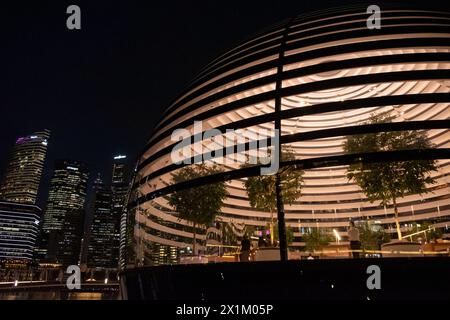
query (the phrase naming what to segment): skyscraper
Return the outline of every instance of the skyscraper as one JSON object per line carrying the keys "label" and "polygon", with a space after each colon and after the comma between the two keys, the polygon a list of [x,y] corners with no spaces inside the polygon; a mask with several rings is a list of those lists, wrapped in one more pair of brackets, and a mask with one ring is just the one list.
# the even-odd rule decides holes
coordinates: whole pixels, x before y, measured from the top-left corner
{"label": "skyscraper", "polygon": [[107,187],[99,178],[94,185],[95,198],[93,202],[93,219],[91,229],[91,235],[88,250],[88,266],[93,267],[97,267],[118,268],[121,240],[121,220],[126,208],[126,201],[129,189],[127,159],[123,154],[113,157],[111,186]]}
{"label": "skyscraper", "polygon": [[127,214],[126,205],[128,194],[130,187],[130,178],[128,158],[124,155],[118,155],[113,158],[112,173],[112,211],[115,222],[114,255],[117,259],[116,266],[119,262],[122,248],[124,244],[124,232],[126,232],[126,218]]}
{"label": "skyscraper", "polygon": [[66,160],[59,160],[55,162],[54,173],[50,185],[50,189],[47,204],[47,208],[43,219],[42,240],[41,249],[40,256],[45,255],[46,260],[57,262],[64,264],[77,264],[79,259],[84,217],[84,210],[88,177],[88,170],[86,165],[78,161]]}
{"label": "skyscraper", "polygon": [[50,135],[50,131],[44,130],[17,139],[10,155],[9,160],[0,190],[0,198],[7,201],[31,204],[35,204],[37,198],[38,190],[45,160],[48,142]]}
{"label": "skyscraper", "polygon": [[0,266],[3,268],[10,266],[26,265],[32,262],[39,228],[41,210],[38,206],[11,202],[6,202],[0,201]]}
{"label": "skyscraper", "polygon": [[94,196],[92,209],[93,211],[93,218],[91,228],[88,250],[88,266],[91,267],[115,268],[117,265],[117,257],[114,256],[115,251],[114,247],[115,243],[115,220],[113,217],[111,202],[111,189],[104,184],[100,177],[95,180],[93,188]]}
{"label": "skyscraper", "polygon": [[123,155],[118,155],[113,158],[112,173],[112,186],[115,186],[122,185],[127,182],[128,177],[127,162],[127,156]]}

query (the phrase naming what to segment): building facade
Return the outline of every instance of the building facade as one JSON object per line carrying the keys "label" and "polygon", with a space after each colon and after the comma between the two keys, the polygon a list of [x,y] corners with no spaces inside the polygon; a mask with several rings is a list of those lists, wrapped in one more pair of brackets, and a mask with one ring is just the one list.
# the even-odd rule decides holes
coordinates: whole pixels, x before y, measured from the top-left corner
{"label": "building facade", "polygon": [[115,221],[113,217],[111,204],[112,196],[111,190],[108,186],[104,184],[99,176],[94,183],[93,190],[94,194],[93,205],[93,219],[91,227],[89,244],[88,247],[88,260],[87,258],[88,267],[109,268],[117,267],[117,263],[118,255],[114,256],[116,250],[114,246],[119,244],[115,244]]}
{"label": "building facade", "polygon": [[[372,221],[394,238],[396,216],[392,203],[385,205],[369,200],[358,185],[347,177],[349,164],[356,162],[434,159],[438,170],[429,173],[436,183],[426,185],[427,193],[409,194],[398,199],[398,220],[404,233],[412,232],[415,225],[426,223],[447,230],[450,219],[450,133],[449,129],[450,107],[450,16],[445,12],[399,7],[383,8],[381,29],[368,28],[366,7],[357,6],[302,15],[272,27],[226,52],[203,69],[184,92],[168,107],[140,157],[130,206],[134,217],[133,229],[137,264],[151,265],[160,258],[172,247],[182,250],[192,247],[193,235],[189,230],[191,222],[177,218],[177,212],[168,204],[167,195],[188,186],[181,184],[173,186],[172,173],[214,152],[214,161],[227,173],[193,181],[188,187],[226,180],[229,195],[217,217],[218,222],[243,225],[263,230],[271,218],[270,213],[251,207],[244,184],[247,177],[256,174],[251,168],[242,169],[245,160],[235,161],[240,145],[247,147],[256,133],[279,131],[280,146],[293,151],[295,159],[291,162],[304,170],[301,196],[285,208],[286,225],[293,230],[295,238],[290,248],[304,250],[303,234],[314,229],[337,232],[344,237],[350,221]],[[424,150],[404,150],[400,152],[353,155],[344,152],[346,137],[377,132],[394,132],[407,130],[424,132],[434,148]],[[173,159],[173,150],[181,142],[171,138],[176,129],[188,132],[182,137],[187,154],[179,155],[177,164]],[[366,125],[371,115],[393,115],[392,124]],[[227,130],[239,131],[243,142],[228,139]],[[214,143],[201,137],[208,129],[215,129]],[[198,239],[204,240],[207,235],[199,231]],[[200,130],[193,120],[202,121]],[[287,166],[287,162],[281,162],[280,167]]]}
{"label": "building facade", "polygon": [[126,207],[130,186],[129,181],[130,173],[128,159],[124,154],[113,157],[111,181],[110,185],[105,185],[101,179],[97,179],[94,185],[94,196],[92,212],[93,212],[93,219],[91,227],[91,232],[88,250],[88,267],[117,268],[119,265],[121,241],[121,226],[122,220],[127,214]]}
{"label": "building facade", "polygon": [[0,266],[5,267],[27,266],[33,261],[35,248],[40,225],[41,210],[38,206],[11,202],[0,201]]}
{"label": "building facade", "polygon": [[65,265],[78,263],[79,259],[85,211],[85,206],[88,178],[89,174],[87,166],[82,162],[70,160],[59,160],[55,162],[54,173],[50,183],[50,187],[46,210],[44,215],[42,231],[40,257],[48,261],[53,262],[61,263]]}
{"label": "building facade", "polygon": [[123,242],[125,238],[124,233],[126,231],[126,227],[124,227],[124,221],[126,224],[127,212],[127,204],[130,188],[130,175],[131,177],[129,158],[125,155],[118,155],[113,157],[112,172],[112,182],[111,186],[112,196],[111,208],[114,219],[114,257],[117,257],[116,265],[120,265],[121,254],[123,247]]}
{"label": "building facade", "polygon": [[7,201],[31,204],[35,204],[37,199],[40,182],[44,166],[48,143],[50,135],[50,131],[44,130],[17,139],[10,155],[6,171],[0,189],[0,198]]}

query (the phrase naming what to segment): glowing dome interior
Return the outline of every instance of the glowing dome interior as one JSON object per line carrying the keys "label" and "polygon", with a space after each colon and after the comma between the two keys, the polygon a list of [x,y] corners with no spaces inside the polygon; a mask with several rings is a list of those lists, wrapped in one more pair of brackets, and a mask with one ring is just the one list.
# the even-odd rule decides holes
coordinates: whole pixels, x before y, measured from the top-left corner
{"label": "glowing dome interior", "polygon": [[[172,141],[171,134],[175,129],[184,128],[194,133],[194,120],[202,120],[203,130],[216,128],[224,132],[226,128],[245,129],[246,138],[263,129],[273,129],[276,117],[281,118],[281,136],[319,132],[323,130],[357,127],[369,119],[372,114],[389,112],[395,117],[394,122],[450,120],[450,16],[441,12],[406,10],[384,10],[381,30],[367,30],[365,12],[351,9],[334,12],[300,17],[279,25],[229,51],[208,65],[193,81],[185,92],[170,105],[141,156],[135,187],[137,202],[136,219],[139,227],[135,234],[146,241],[182,248],[189,246],[192,233],[183,229],[189,222],[178,219],[164,196],[164,188],[171,185],[171,175],[179,169],[172,164],[170,151],[176,142]],[[349,220],[371,219],[386,227],[388,232],[392,232],[393,214],[391,206],[385,207],[369,202],[358,186],[346,178],[346,165],[339,165],[305,170],[302,195],[294,204],[285,206],[287,226],[294,228],[296,237],[307,227],[338,228],[343,234]],[[450,159],[438,159],[438,171],[432,173],[438,183],[428,186],[432,192],[421,195],[412,195],[399,199],[399,220],[406,231],[410,222],[430,219],[441,225],[447,225],[450,214]],[[245,178],[227,180],[229,195],[217,220],[240,225],[266,226],[271,214],[250,207],[243,183]],[[343,155],[344,135],[333,135],[328,137],[288,142],[284,144],[294,151],[296,159],[307,159]],[[439,149],[450,149],[450,130],[441,128],[424,129],[432,143]],[[232,172],[240,167],[240,163],[224,165],[226,171]],[[281,104],[280,112],[276,110],[277,98]],[[297,240],[291,245],[301,247],[302,243]],[[211,145],[203,141],[203,146],[207,149]]]}

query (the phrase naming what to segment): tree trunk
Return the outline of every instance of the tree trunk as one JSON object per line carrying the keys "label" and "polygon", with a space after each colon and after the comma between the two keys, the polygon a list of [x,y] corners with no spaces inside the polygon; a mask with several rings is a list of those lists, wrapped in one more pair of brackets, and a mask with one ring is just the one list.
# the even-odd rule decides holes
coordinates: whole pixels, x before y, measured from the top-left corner
{"label": "tree trunk", "polygon": [[271,245],[273,248],[274,244],[274,225],[273,212],[272,210],[270,211],[271,217],[269,228],[270,232]]}
{"label": "tree trunk", "polygon": [[399,240],[402,240],[402,235],[399,222],[398,215],[398,209],[396,199],[394,192],[392,197],[393,203],[395,216],[395,220],[398,237]]}
{"label": "tree trunk", "polygon": [[219,247],[219,256],[221,256],[221,251],[223,250],[224,252],[224,247],[222,247],[226,244],[225,235],[225,226],[223,222],[221,225],[222,236],[221,241],[222,245],[223,246]]}
{"label": "tree trunk", "polygon": [[196,234],[197,236],[196,229],[196,223],[193,223],[193,254],[196,255],[197,255],[196,248]]}

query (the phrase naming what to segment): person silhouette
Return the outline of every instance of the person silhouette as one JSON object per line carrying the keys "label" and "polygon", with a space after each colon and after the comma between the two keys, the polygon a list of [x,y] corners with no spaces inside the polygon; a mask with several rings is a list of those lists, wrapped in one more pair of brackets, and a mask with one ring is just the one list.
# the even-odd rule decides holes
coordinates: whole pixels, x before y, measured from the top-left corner
{"label": "person silhouette", "polygon": [[348,236],[350,244],[350,249],[352,250],[352,254],[353,258],[358,258],[360,257],[359,252],[354,251],[356,250],[360,250],[361,246],[360,239],[360,235],[359,231],[355,226],[354,222],[350,220],[350,225],[348,231]]}
{"label": "person silhouette", "polygon": [[247,262],[249,261],[249,257],[251,246],[250,240],[249,240],[247,235],[244,235],[244,236],[241,243],[241,252],[240,261],[243,262]]}

